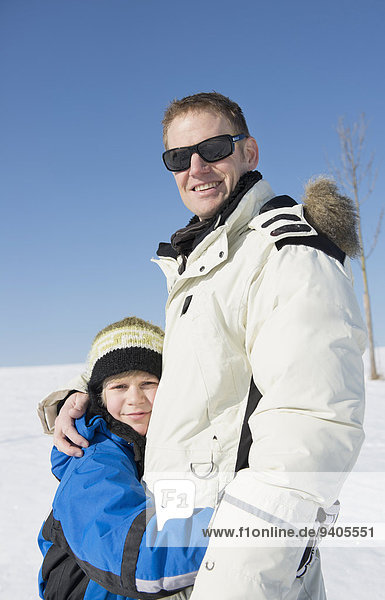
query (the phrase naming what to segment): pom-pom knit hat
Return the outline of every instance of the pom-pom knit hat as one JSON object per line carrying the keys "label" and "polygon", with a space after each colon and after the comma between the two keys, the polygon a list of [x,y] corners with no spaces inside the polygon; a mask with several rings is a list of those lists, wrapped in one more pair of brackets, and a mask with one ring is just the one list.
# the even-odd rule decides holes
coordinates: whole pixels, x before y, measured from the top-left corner
{"label": "pom-pom knit hat", "polygon": [[108,326],[97,334],[92,344],[88,359],[87,370],[89,381],[89,389],[95,391],[101,388],[103,381],[107,378],[127,371],[136,370],[144,371],[155,375],[160,379],[162,363],[162,351],[164,332],[158,327],[137,317],[129,317]]}

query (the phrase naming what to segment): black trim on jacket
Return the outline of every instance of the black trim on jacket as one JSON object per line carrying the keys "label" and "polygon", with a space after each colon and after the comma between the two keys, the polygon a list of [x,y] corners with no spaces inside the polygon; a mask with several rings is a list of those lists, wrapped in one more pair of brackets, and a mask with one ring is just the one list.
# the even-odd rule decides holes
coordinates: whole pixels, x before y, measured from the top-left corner
{"label": "black trim on jacket", "polygon": [[315,248],[322,251],[333,258],[339,261],[343,266],[346,254],[339,248],[328,238],[320,232],[318,235],[301,237],[295,237],[295,236],[284,238],[276,242],[277,249],[280,250],[287,245],[304,245]]}
{"label": "black trim on jacket", "polygon": [[[48,550],[44,558],[42,566],[42,576],[45,582],[44,596],[45,600],[83,600],[90,579],[80,567],[75,560],[71,551],[69,552],[57,545],[53,544]],[[52,510],[44,525],[42,533],[44,538],[48,541],[52,541],[51,536],[51,532],[53,524],[53,516]]]}
{"label": "black trim on jacket", "polygon": [[258,388],[256,386],[253,379],[251,380],[248,399],[239,442],[235,470],[237,472],[242,469],[248,468],[249,464],[248,460],[250,448],[252,443],[252,437],[250,428],[248,422],[249,419],[257,407],[262,395]]}
{"label": "black trim on jacket", "polygon": [[[306,236],[295,236],[295,235],[278,240],[275,244],[278,250],[280,250],[287,245],[303,245],[315,248],[322,251],[333,258],[334,258],[344,265],[346,254],[333,242],[324,234],[318,231],[318,235]],[[282,195],[273,198],[264,204],[258,214],[263,214],[275,209],[291,207],[295,206],[297,203],[290,196]],[[278,221],[282,216],[282,218],[286,215],[276,215],[273,221]],[[286,227],[291,227],[294,234],[295,232],[296,225],[294,224]],[[262,227],[271,224],[272,219],[262,225]],[[278,236],[280,230],[274,230]]]}
{"label": "black trim on jacket", "polygon": [[136,587],[135,573],[140,544],[147,524],[146,510],[143,510],[134,521],[125,541],[121,575],[102,570],[76,557],[67,542],[60,522],[54,518],[52,510],[46,521],[42,532],[45,539],[54,543],[49,549],[43,561],[42,574],[43,578],[46,582],[45,600],[82,600],[91,579],[108,591],[114,594],[136,598],[140,600],[155,600],[175,594],[182,589],[152,593],[139,592]]}
{"label": "black trim on jacket", "polygon": [[259,214],[262,214],[271,210],[279,208],[292,207],[298,203],[288,195],[281,195],[273,198],[265,203],[260,209]]}

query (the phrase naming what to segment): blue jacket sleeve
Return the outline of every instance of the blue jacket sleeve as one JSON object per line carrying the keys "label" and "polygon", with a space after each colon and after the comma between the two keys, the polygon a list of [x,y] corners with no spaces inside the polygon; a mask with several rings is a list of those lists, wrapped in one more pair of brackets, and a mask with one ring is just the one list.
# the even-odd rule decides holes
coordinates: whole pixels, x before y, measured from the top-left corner
{"label": "blue jacket sleeve", "polygon": [[190,519],[178,519],[166,522],[161,532],[157,531],[153,506],[138,479],[135,464],[129,455],[107,441],[89,448],[82,458],[72,459],[72,468],[68,468],[64,474],[54,500],[50,538],[54,543],[72,553],[77,563],[89,577],[111,592],[124,596],[149,599],[168,595],[183,587],[193,584],[207,545],[201,529],[206,528],[212,515],[212,509],[197,510]]}

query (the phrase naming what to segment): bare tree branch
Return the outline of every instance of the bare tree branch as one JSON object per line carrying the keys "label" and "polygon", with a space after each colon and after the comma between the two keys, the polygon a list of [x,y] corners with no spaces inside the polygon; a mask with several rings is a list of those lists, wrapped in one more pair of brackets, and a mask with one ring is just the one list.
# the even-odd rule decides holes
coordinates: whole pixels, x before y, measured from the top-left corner
{"label": "bare tree branch", "polygon": [[[377,172],[373,173],[374,154],[372,153],[367,162],[364,162],[365,145],[367,130],[367,121],[363,112],[353,125],[345,124],[344,118],[340,117],[336,128],[340,143],[340,156],[341,168],[332,166],[331,170],[335,178],[353,197],[355,203],[357,216],[357,229],[360,245],[360,264],[363,278],[364,290],[364,305],[366,322],[368,331],[371,379],[375,379],[379,377],[376,367],[371,309],[366,262],[374,250],[380,235],[384,209],[381,210],[378,222],[369,253],[365,254],[361,223],[361,206],[372,194],[377,176]],[[361,188],[366,181],[366,193],[361,198]]]}
{"label": "bare tree branch", "polygon": [[384,214],[384,208],[382,208],[379,217],[377,224],[376,230],[374,235],[371,247],[368,253],[365,258],[368,259],[372,253],[375,248],[376,245],[381,231],[382,222]]}
{"label": "bare tree branch", "polygon": [[367,192],[362,200],[361,199],[361,204],[364,204],[371,195],[373,192],[377,178],[378,174],[378,170],[376,169],[374,173],[372,173],[372,169],[374,157],[374,154],[372,154],[366,170],[368,182],[368,185],[367,183],[368,188]]}

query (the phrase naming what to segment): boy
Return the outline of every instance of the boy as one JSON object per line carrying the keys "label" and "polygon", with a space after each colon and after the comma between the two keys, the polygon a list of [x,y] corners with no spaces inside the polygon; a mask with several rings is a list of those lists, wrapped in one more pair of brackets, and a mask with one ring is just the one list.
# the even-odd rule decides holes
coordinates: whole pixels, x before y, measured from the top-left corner
{"label": "boy", "polygon": [[[206,528],[213,511],[209,509],[196,511],[192,519],[167,521],[161,533],[156,530],[156,517],[152,516],[146,528],[146,515],[152,507],[140,483],[143,467],[145,437],[161,373],[163,330],[134,316],[110,325],[98,333],[92,345],[88,360],[90,406],[85,416],[77,422],[78,430],[90,443],[81,458],[66,456],[53,447],[51,459],[53,472],[60,482],[53,504],[52,510],[39,535],[39,543],[44,559],[39,576],[40,597],[45,599],[98,600],[128,600],[132,598],[158,598],[166,596],[192,584],[205,552],[202,528]],[[151,534],[153,542],[150,546],[146,538]],[[175,597],[184,598],[185,591]]]}

